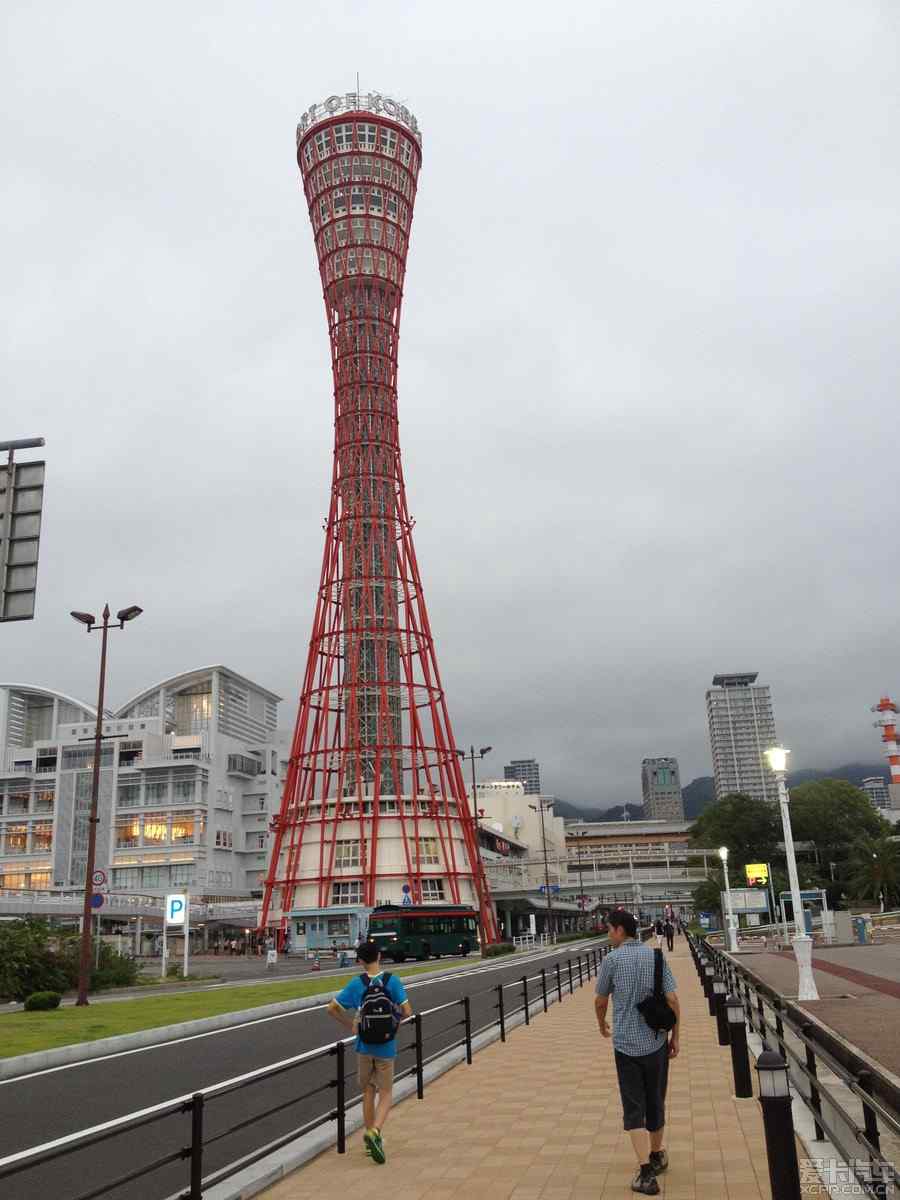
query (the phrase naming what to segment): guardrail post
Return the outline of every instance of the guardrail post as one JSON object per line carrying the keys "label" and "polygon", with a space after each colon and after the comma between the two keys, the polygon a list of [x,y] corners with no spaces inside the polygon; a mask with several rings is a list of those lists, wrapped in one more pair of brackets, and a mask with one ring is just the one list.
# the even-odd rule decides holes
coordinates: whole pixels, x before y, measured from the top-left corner
{"label": "guardrail post", "polygon": [[468,1065],[472,1065],[471,1008],[470,997],[467,993],[462,999],[464,1014],[464,1023],[466,1054],[466,1061]]}
{"label": "guardrail post", "polygon": [[760,1055],[756,1063],[759,1079],[759,1093],[763,1116],[772,1200],[801,1200],[801,1189],[787,1065],[776,1052],[766,1049]]}
{"label": "guardrail post", "polygon": [[336,1087],[337,1091],[336,1104],[337,1136],[337,1152],[343,1155],[346,1151],[346,1071],[345,1067],[346,1049],[343,1041],[339,1041],[335,1047],[337,1062],[337,1070]]}
{"label": "guardrail post", "polygon": [[521,982],[522,984],[525,1021],[526,1026],[530,1024],[530,1019],[527,976],[523,976]]}
{"label": "guardrail post", "polygon": [[[866,1138],[870,1145],[874,1147],[879,1157],[881,1153],[880,1138],[877,1120],[874,1110],[863,1100],[864,1123]],[[871,1181],[874,1186],[874,1195],[884,1197],[886,1193],[882,1174],[879,1163],[870,1155],[870,1161]],[[873,1078],[870,1071],[864,1070],[857,1075],[857,1082],[861,1090],[871,1097],[873,1091]]]}
{"label": "guardrail post", "polygon": [[543,1010],[546,1014],[548,1010],[547,985],[546,976],[546,968],[541,968],[541,982],[543,1006]]}
{"label": "guardrail post", "polygon": [[574,994],[574,986],[572,962],[571,957],[567,961],[569,980],[570,995]]}
{"label": "guardrail post", "polygon": [[581,956],[580,953],[577,957],[578,986],[581,987],[582,985],[582,965]]}
{"label": "guardrail post", "polygon": [[781,1003],[778,998],[774,998],[772,1003],[775,1011],[775,1027],[778,1043],[776,1048],[781,1057],[786,1061],[787,1057],[783,1042],[784,1035],[783,1022],[781,1012]]}
{"label": "guardrail post", "polygon": [[498,1001],[497,1005],[498,1011],[498,1018],[501,1042],[505,1043],[506,1039],[505,1011],[503,991],[503,984],[498,984],[496,989],[498,994]]}
{"label": "guardrail post", "polygon": [[744,1022],[744,1007],[740,994],[731,994],[726,999],[726,1008],[735,1092],[737,1098],[751,1098],[753,1093],[747,1043],[746,1028]]}
{"label": "guardrail post", "polygon": [[[811,1081],[817,1079],[817,1065],[814,1050],[807,1044],[805,1048],[807,1070],[811,1076],[809,1101],[815,1115],[821,1115],[821,1099],[818,1087]],[[823,1140],[824,1134],[820,1124],[815,1120],[815,1140]],[[801,1033],[808,1039],[812,1031],[812,1025],[807,1023],[801,1027]]]}
{"label": "guardrail post", "polygon": [[190,1163],[190,1200],[202,1200],[203,1123],[204,1101],[203,1092],[193,1093],[191,1107],[191,1140]]}
{"label": "guardrail post", "polygon": [[709,1016],[715,1017],[715,1004],[713,986],[713,981],[715,973],[715,968],[711,962],[704,968],[705,978],[705,988],[708,1005]]}
{"label": "guardrail post", "polygon": [[555,963],[556,982],[558,998],[558,1002],[562,1002],[562,995],[561,968],[559,962]]}
{"label": "guardrail post", "polygon": [[423,1071],[424,1065],[422,1015],[417,1013],[414,1018],[415,1026],[416,1090],[418,1099],[424,1099],[424,1076]]}
{"label": "guardrail post", "polygon": [[757,991],[757,1002],[758,1034],[768,1048],[767,1036],[767,1026],[765,1017],[764,1004],[761,994]]}
{"label": "guardrail post", "polygon": [[751,1031],[754,1030],[752,1001],[750,991],[749,981],[745,978],[744,983],[744,993],[747,1024]]}

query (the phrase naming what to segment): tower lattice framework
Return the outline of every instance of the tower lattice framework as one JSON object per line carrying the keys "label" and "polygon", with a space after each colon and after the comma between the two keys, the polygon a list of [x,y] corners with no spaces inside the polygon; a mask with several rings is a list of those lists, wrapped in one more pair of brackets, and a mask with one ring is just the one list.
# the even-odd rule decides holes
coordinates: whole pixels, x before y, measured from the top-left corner
{"label": "tower lattice framework", "polygon": [[346,111],[334,112],[336,97],[310,109],[298,127],[297,154],[318,256],[330,340],[335,408],[333,475],[323,559],[313,626],[280,813],[273,823],[274,834],[260,925],[281,925],[302,894],[307,908],[353,901],[369,906],[404,893],[415,904],[431,899],[476,905],[486,941],[498,938],[496,922],[478,846],[477,822],[465,788],[444,695],[414,547],[401,463],[397,414],[398,341],[407,250],[421,159],[420,137],[413,117],[394,102],[347,96]]}

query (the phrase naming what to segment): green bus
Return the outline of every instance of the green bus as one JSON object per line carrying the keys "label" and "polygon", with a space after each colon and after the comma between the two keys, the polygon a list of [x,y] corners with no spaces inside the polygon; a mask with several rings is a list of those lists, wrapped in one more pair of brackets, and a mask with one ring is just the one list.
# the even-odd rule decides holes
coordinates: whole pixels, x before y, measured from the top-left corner
{"label": "green bus", "polygon": [[457,905],[438,905],[416,906],[384,905],[374,908],[369,919],[368,938],[381,948],[382,957],[400,963],[408,958],[425,959],[447,955],[467,955],[478,948],[480,942],[477,914],[471,907]]}

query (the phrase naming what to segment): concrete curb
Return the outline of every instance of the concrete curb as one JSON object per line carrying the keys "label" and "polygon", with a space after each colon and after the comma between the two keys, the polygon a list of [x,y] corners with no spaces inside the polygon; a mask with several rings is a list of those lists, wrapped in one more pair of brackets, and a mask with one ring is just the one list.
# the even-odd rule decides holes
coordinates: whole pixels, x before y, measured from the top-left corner
{"label": "concrete curb", "polygon": [[[170,1041],[204,1034],[300,1011],[328,1002],[334,994],[333,990],[310,996],[241,1010],[209,1018],[204,1018],[84,1043],[77,1043],[49,1050],[0,1059],[0,1081],[12,1080],[21,1076],[59,1066],[87,1062],[126,1051],[160,1045]],[[411,982],[421,982],[440,977],[448,977],[473,967],[463,964],[409,976]]]}
{"label": "concrete curb", "polygon": [[[336,1122],[330,1121],[317,1129],[254,1163],[220,1184],[204,1189],[204,1200],[249,1200],[336,1145]],[[425,1086],[465,1061],[465,1046],[449,1051],[424,1068]],[[394,1090],[394,1105],[416,1096],[416,1082],[413,1076],[399,1081]],[[500,1040],[499,1028],[491,1028],[473,1038],[473,1054]],[[348,1136],[363,1126],[361,1104],[356,1102],[346,1113],[346,1132]],[[507,1034],[524,1023],[524,1012],[506,1019]],[[542,1011],[543,1002],[541,997],[529,1003],[530,1019]],[[548,993],[548,1006],[558,1003],[557,997]],[[177,1200],[182,1191],[167,1200]]]}

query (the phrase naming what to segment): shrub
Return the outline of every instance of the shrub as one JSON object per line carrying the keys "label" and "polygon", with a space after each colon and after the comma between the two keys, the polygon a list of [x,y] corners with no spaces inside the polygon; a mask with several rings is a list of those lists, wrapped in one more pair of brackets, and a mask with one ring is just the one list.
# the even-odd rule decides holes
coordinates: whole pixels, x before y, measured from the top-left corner
{"label": "shrub", "polygon": [[61,992],[46,990],[32,993],[24,1000],[24,1007],[26,1011],[41,1011],[50,1010],[58,1008],[61,1000]]}
{"label": "shrub", "polygon": [[0,998],[23,1001],[33,993],[48,990],[64,992],[69,985],[68,975],[58,953],[52,947],[50,930],[46,922],[28,918],[0,924]]}
{"label": "shrub", "polygon": [[482,957],[496,957],[515,952],[515,947],[513,943],[509,942],[499,942],[482,947]]}
{"label": "shrub", "polygon": [[556,942],[561,943],[586,940],[591,938],[605,936],[605,933],[601,933],[594,931],[588,931],[584,932],[568,932],[557,935]]}

